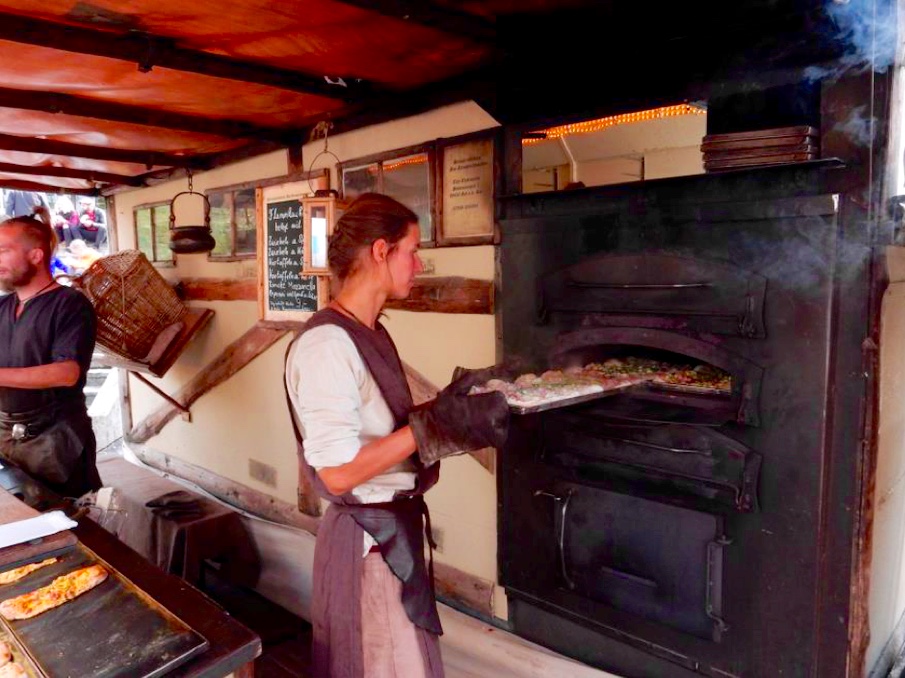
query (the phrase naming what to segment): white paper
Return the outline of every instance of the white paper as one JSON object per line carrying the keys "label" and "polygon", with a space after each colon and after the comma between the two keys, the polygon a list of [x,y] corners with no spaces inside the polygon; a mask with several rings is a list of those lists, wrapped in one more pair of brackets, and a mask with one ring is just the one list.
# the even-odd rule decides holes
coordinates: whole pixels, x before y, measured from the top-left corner
{"label": "white paper", "polygon": [[62,511],[52,511],[35,517],[18,521],[0,526],[0,548],[28,542],[32,540],[51,535],[77,526],[76,522],[67,517]]}

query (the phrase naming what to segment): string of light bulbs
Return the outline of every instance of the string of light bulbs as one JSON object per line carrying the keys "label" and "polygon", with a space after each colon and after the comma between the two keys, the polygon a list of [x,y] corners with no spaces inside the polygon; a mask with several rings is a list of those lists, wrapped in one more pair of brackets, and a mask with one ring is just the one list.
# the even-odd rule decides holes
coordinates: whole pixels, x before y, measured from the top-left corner
{"label": "string of light bulbs", "polygon": [[529,145],[550,139],[576,134],[591,133],[619,125],[628,124],[652,120],[690,115],[703,115],[707,112],[700,107],[689,104],[678,104],[662,107],[621,114],[548,128],[537,132],[537,136],[522,139],[522,145]]}

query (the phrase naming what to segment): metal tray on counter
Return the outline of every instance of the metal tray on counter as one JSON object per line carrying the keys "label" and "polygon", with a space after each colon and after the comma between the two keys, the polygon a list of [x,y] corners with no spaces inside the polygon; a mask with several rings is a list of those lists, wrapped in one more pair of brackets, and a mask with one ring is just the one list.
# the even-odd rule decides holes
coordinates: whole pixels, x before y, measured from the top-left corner
{"label": "metal tray on counter", "polygon": [[575,405],[601,399],[628,391],[644,387],[646,382],[642,383],[630,384],[610,389],[565,398],[561,398],[547,401],[534,405],[527,406],[510,404],[510,412],[519,415],[531,414]]}
{"label": "metal tray on counter", "polygon": [[5,628],[0,628],[0,640],[8,646],[12,654],[12,661],[22,667],[29,678],[47,678],[46,674],[41,671],[28,653],[9,630]]}
{"label": "metal tray on counter", "polygon": [[17,582],[0,587],[0,600],[5,600],[44,586],[61,574],[96,563],[103,565],[109,572],[108,578],[95,588],[60,606],[27,620],[8,621],[0,617],[0,633],[7,632],[26,651],[41,676],[48,678],[75,678],[83,676],[98,678],[154,678],[166,673],[207,649],[207,640],[138,588],[91,550],[81,544],[60,557],[58,562],[36,571]]}

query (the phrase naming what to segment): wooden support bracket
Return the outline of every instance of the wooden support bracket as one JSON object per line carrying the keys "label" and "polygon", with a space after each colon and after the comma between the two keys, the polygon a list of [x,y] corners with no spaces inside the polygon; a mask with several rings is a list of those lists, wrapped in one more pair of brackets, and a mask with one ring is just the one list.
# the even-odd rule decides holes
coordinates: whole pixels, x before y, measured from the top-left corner
{"label": "wooden support bracket", "polygon": [[137,371],[132,370],[128,370],[133,376],[150,388],[161,397],[168,402],[174,407],[181,411],[185,420],[191,422],[191,414],[190,410],[167,394]]}
{"label": "wooden support bracket", "polygon": [[276,330],[254,325],[245,334],[224,349],[222,353],[204,368],[179,390],[174,399],[180,406],[176,406],[170,402],[153,412],[145,419],[133,428],[128,437],[130,442],[143,443],[159,433],[182,409],[187,408],[199,398],[217,386],[230,378],[273,344],[286,334],[286,330]]}

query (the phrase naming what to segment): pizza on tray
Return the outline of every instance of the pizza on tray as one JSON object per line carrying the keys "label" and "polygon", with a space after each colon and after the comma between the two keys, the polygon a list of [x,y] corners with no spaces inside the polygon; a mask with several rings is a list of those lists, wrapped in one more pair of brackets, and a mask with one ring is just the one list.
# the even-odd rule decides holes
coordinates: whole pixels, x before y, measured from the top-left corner
{"label": "pizza on tray", "polygon": [[540,375],[530,373],[519,376],[513,380],[491,379],[484,384],[472,388],[471,393],[482,393],[498,391],[504,394],[510,406],[521,407],[532,407],[594,393],[601,393],[648,382],[667,387],[679,387],[699,389],[709,392],[726,393],[731,392],[731,377],[728,373],[708,365],[689,366],[673,364],[645,358],[629,357],[609,359],[605,361],[544,372]]}
{"label": "pizza on tray", "polygon": [[97,586],[107,578],[108,572],[103,566],[95,564],[72,571],[55,578],[50,584],[35,590],[4,601],[0,605],[0,613],[6,620],[19,620],[31,618],[72,600]]}
{"label": "pizza on tray", "polygon": [[59,560],[55,557],[51,557],[39,562],[31,563],[17,567],[7,571],[0,573],[0,585],[4,585],[16,582],[31,573],[37,570],[55,563]]}

